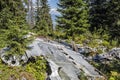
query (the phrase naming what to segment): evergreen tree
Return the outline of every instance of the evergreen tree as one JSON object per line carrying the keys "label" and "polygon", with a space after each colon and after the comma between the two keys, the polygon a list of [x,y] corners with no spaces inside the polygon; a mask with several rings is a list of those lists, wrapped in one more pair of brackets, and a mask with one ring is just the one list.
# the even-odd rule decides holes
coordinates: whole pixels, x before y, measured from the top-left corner
{"label": "evergreen tree", "polygon": [[107,29],[108,25],[107,27],[107,20],[108,22],[107,17],[107,7],[106,9],[107,5],[106,3],[108,2],[105,0],[90,0],[90,25],[91,23],[90,31],[92,31],[92,32],[96,30],[103,29],[103,30]]}
{"label": "evergreen tree", "polygon": [[12,0],[6,1],[6,0],[0,3],[1,4],[3,4],[0,11],[1,14],[0,15],[1,15],[0,18],[1,23],[0,28],[0,34],[1,32],[0,37],[0,43],[1,45],[2,43],[1,48],[8,46],[10,47],[9,55],[10,54],[21,54],[25,53],[26,47],[28,42],[27,38],[23,38],[26,37],[24,36],[28,34],[27,30],[28,28],[26,27],[28,27],[26,23],[26,15],[25,8],[24,8],[22,0]]}
{"label": "evergreen tree", "polygon": [[117,40],[117,38],[119,42],[120,40],[120,14],[119,16],[120,12],[120,1],[116,0],[95,0],[92,2],[92,0],[91,0],[92,4],[91,2],[90,8],[91,6],[90,13],[90,22],[91,24],[90,31],[94,32],[93,31],[101,29],[105,32],[109,33],[109,34],[111,38],[112,39],[110,40],[115,39]]}
{"label": "evergreen tree", "polygon": [[36,17],[36,27],[34,28],[38,29],[36,30],[44,33],[48,33],[47,34],[52,32],[53,28],[52,21],[51,17],[49,13],[49,7],[47,3],[49,2],[46,0],[37,0],[37,10],[36,14],[37,12]]}
{"label": "evergreen tree", "polygon": [[58,28],[61,28],[63,32],[66,32],[66,35],[73,36],[73,40],[74,39],[74,35],[77,34],[81,34],[87,31],[88,27],[89,27],[88,18],[89,17],[88,12],[89,11],[88,8],[87,2],[83,0],[60,0],[58,6],[59,6],[58,11],[59,11],[61,15],[60,18],[59,16],[57,20],[58,24]]}
{"label": "evergreen tree", "polygon": [[[12,3],[13,2],[9,1],[0,0],[0,30],[3,29],[9,28],[8,27],[8,22],[11,17],[12,19],[12,12],[11,12],[9,7],[11,3],[12,5]],[[11,5],[11,7],[12,7],[12,6]]]}
{"label": "evergreen tree", "polygon": [[120,44],[120,1],[118,0],[111,0],[108,2],[108,6],[107,9],[108,9],[107,13],[108,17],[107,15],[108,19],[109,33],[110,33],[112,40],[113,38],[117,40],[117,38]]}

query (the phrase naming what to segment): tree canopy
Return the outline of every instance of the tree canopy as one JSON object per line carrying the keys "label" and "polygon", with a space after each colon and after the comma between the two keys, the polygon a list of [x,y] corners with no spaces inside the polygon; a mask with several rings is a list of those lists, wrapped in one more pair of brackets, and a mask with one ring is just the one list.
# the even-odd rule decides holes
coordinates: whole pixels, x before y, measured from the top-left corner
{"label": "tree canopy", "polygon": [[82,0],[73,0],[75,1],[71,0],[60,0],[58,4],[59,7],[58,10],[60,12],[61,16],[58,16],[57,22],[58,24],[58,28],[62,28],[62,31],[66,33],[66,35],[70,36],[74,36],[76,34],[81,34],[87,31],[87,30],[90,25],[89,24],[88,18],[89,18],[88,12],[89,14],[89,10],[87,2]]}

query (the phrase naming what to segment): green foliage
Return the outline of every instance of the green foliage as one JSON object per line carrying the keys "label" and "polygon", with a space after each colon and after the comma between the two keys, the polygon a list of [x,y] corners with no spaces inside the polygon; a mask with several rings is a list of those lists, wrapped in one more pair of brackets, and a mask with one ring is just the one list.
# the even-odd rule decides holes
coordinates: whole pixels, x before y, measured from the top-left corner
{"label": "green foliage", "polygon": [[87,31],[88,26],[89,28],[88,17],[88,9],[87,2],[86,2],[82,0],[73,0],[75,1],[71,0],[67,1],[63,0],[60,0],[58,6],[59,6],[58,10],[61,14],[61,16],[57,18],[58,26],[59,30],[60,28],[62,33],[63,32],[66,33],[67,36],[71,36],[74,41],[74,39],[76,34],[81,34]]}
{"label": "green foliage", "polygon": [[[3,64],[1,60],[0,61],[0,80],[9,80],[11,78],[15,79],[13,80],[21,79],[22,78],[21,73],[24,72],[24,68],[22,67],[11,67],[4,64]],[[32,75],[31,74],[31,76],[32,76]]]}
{"label": "green foliage", "polygon": [[45,80],[46,76],[46,72],[47,68],[46,66],[47,64],[45,59],[41,57],[38,57],[36,58],[34,63],[31,62],[27,64],[26,65],[25,67],[21,66],[17,67],[11,67],[4,64],[3,64],[1,60],[0,61],[0,80],[10,80],[8,79],[13,78],[13,80],[17,80],[20,79],[21,80],[22,78],[23,77],[27,79],[28,80]]}
{"label": "green foliage", "polygon": [[118,40],[112,40],[111,42],[111,46],[115,46],[113,47],[118,46],[119,46],[118,43],[119,45]]}
{"label": "green foliage", "polygon": [[93,48],[100,46],[99,45],[97,41],[93,39],[93,40],[89,42],[91,43],[88,43],[89,46]]}
{"label": "green foliage", "polygon": [[109,47],[110,45],[108,41],[104,41],[102,42],[103,46]]}
{"label": "green foliage", "polygon": [[84,40],[85,41],[87,39],[84,35],[80,35],[77,37],[76,35],[75,40],[76,42],[82,44]]}
{"label": "green foliage", "polygon": [[32,73],[35,78],[35,80],[45,80],[46,76],[45,74],[47,69],[46,64],[47,64],[46,60],[41,57],[37,57],[35,62],[33,62],[29,63],[26,67],[26,71],[31,73],[31,75]]}
{"label": "green foliage", "polygon": [[1,24],[0,25],[0,33],[3,33],[1,34],[0,35],[0,44],[1,44],[0,48],[2,48],[8,46],[11,48],[9,52],[7,53],[12,54],[21,54],[25,53],[25,51],[29,41],[31,40],[27,38],[24,37],[28,34],[28,25],[26,23],[26,14],[24,6],[22,1],[20,0],[15,0],[11,1],[3,1],[3,3],[0,3],[0,4],[4,6],[0,8],[1,9],[0,12],[1,13],[0,20]]}
{"label": "green foliage", "polygon": [[110,77],[109,80],[115,80],[115,78],[114,77]]}
{"label": "green foliage", "polygon": [[36,26],[34,28],[37,33],[43,35],[43,34],[46,35],[51,34],[53,29],[52,21],[51,17],[49,13],[49,7],[47,3],[47,0],[37,0],[36,5],[37,3],[37,8],[36,15],[37,13],[36,18]]}
{"label": "green foliage", "polygon": [[68,36],[66,35],[67,34],[60,31],[58,30],[60,29],[57,29],[53,31],[53,38],[56,39],[68,39]]}
{"label": "green foliage", "polygon": [[92,31],[93,32],[100,29],[101,28],[104,30],[106,30],[107,25],[106,27],[107,19],[106,21],[107,13],[106,4],[106,0],[93,0],[95,1],[89,0],[93,3],[90,4],[91,9],[90,7],[90,24],[91,22],[90,31]]}
{"label": "green foliage", "polygon": [[108,80],[119,80],[120,78],[120,67],[119,69],[120,64],[119,60],[114,60],[108,63],[104,63],[98,62],[97,63],[95,62],[91,62],[92,66],[93,65],[99,70],[103,73],[108,77]]}
{"label": "green foliage", "polygon": [[116,0],[94,0],[90,6],[91,7],[90,10],[90,21],[91,25],[90,27],[90,31],[94,32],[95,30],[99,30],[101,28],[106,32],[107,32],[108,35],[109,33],[109,38],[110,40],[114,39],[118,39],[119,42],[120,40],[120,36],[119,38],[120,34],[120,27],[119,23],[120,19],[119,13],[120,15],[120,1]]}
{"label": "green foliage", "polygon": [[111,38],[114,38],[120,40],[120,27],[119,22],[120,18],[119,13],[120,15],[120,4],[119,6],[120,2],[120,1],[116,0],[110,0],[107,5],[108,5],[108,15],[109,19],[108,17],[109,22],[108,23],[110,32]]}
{"label": "green foliage", "polygon": [[111,71],[111,75],[109,79],[110,80],[119,80],[120,78],[120,74],[119,74],[115,71]]}
{"label": "green foliage", "polygon": [[84,72],[82,71],[79,76],[78,76],[80,80],[88,80],[87,77],[86,77]]}
{"label": "green foliage", "polygon": [[[6,30],[4,35],[6,36],[5,40],[6,39],[5,41],[7,46],[9,46],[11,48],[9,52],[7,53],[15,55],[13,54],[19,54],[17,55],[22,54],[24,54],[26,49],[27,49],[28,43],[30,42],[30,38],[25,38],[25,37],[28,33],[28,31],[23,29],[21,29],[20,30],[19,25],[15,25],[17,26],[12,26],[8,29],[10,30]],[[25,27],[24,25],[23,27]]]}
{"label": "green foliage", "polygon": [[100,49],[99,49],[96,51],[100,54],[102,54],[104,52]]}

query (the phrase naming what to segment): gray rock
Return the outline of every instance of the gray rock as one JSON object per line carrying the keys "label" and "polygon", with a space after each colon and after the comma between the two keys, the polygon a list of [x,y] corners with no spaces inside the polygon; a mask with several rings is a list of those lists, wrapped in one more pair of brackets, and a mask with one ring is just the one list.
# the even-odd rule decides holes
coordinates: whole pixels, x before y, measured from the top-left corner
{"label": "gray rock", "polygon": [[[46,42],[42,40],[38,39],[37,39],[35,40],[34,40],[32,44],[29,46],[33,46],[32,47],[31,49],[26,51],[26,55],[25,53],[21,58],[19,58],[16,56],[15,55],[12,59],[11,56],[9,60],[4,59],[6,58],[2,56],[3,61],[8,64],[12,66],[13,66],[17,65],[15,66],[21,65],[20,62],[22,60],[23,60],[25,64],[31,56],[34,57],[34,56],[38,56],[43,55],[49,63],[52,72],[50,76],[49,74],[49,78],[52,80],[79,80],[79,78],[78,77],[81,71],[81,70],[85,72],[85,74],[91,77],[92,77],[91,80],[94,77],[94,78],[99,77],[101,77],[101,75],[96,71],[94,67],[87,62],[84,58],[84,56],[70,49],[68,49],[63,45],[57,43],[51,42],[53,43],[49,42]],[[16,63],[14,64],[12,64],[12,60],[15,60]],[[89,52],[89,51],[90,50],[86,51]],[[59,50],[60,49],[62,50]]]}

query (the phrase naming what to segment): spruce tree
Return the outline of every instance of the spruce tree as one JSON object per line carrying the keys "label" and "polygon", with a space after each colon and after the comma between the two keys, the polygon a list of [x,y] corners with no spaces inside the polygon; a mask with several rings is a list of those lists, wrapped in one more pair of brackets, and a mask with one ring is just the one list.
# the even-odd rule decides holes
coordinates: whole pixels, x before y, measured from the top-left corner
{"label": "spruce tree", "polygon": [[73,36],[73,40],[74,39],[74,35],[77,34],[81,34],[87,31],[88,27],[89,27],[88,18],[89,17],[88,12],[89,11],[88,6],[86,1],[82,0],[60,0],[58,4],[59,7],[58,10],[60,12],[61,16],[58,16],[57,20],[58,26],[59,29],[60,27],[65,34],[66,32],[66,35],[71,36]]}
{"label": "spruce tree", "polygon": [[91,3],[90,8],[91,6],[90,13],[90,22],[91,24],[90,31],[94,32],[96,30],[102,29],[104,32],[109,33],[110,39],[110,40],[115,39],[117,40],[117,38],[119,42],[120,40],[120,36],[119,38],[120,34],[120,14],[119,16],[120,12],[120,1],[116,0],[95,0]]}
{"label": "spruce tree", "polygon": [[107,27],[107,20],[108,22],[107,17],[107,3],[106,5],[107,1],[105,0],[93,0],[95,1],[91,0],[90,1],[90,25],[91,23],[90,31],[92,31],[92,32],[96,30],[103,29],[103,30],[107,29],[108,25]]}
{"label": "spruce tree", "polygon": [[[6,1],[2,2],[4,3],[2,8],[1,9],[0,13],[3,13],[1,14],[2,16],[0,18],[2,24],[0,26],[0,33],[1,31],[0,38],[0,44],[2,44],[1,48],[8,46],[9,46],[10,50],[8,53],[11,54],[19,54],[17,55],[25,53],[26,48],[28,41],[27,37],[26,39],[25,36],[26,35],[28,34],[27,30],[28,28],[26,27],[28,27],[26,23],[26,15],[25,8],[24,8],[22,0],[8,0],[10,1]],[[2,4],[1,2],[0,4]],[[5,15],[6,13],[6,17]]]}
{"label": "spruce tree", "polygon": [[36,25],[35,30],[36,28],[38,32],[41,32],[45,34],[51,33],[53,29],[52,21],[51,16],[49,13],[50,10],[48,4],[47,5],[48,1],[46,0],[37,0],[37,5],[36,18]]}
{"label": "spruce tree", "polygon": [[7,29],[9,24],[8,23],[9,19],[13,18],[12,17],[12,12],[10,10],[9,6],[11,3],[11,1],[0,0],[0,30],[3,29]]}
{"label": "spruce tree", "polygon": [[110,0],[108,3],[108,8],[107,6],[108,12],[107,10],[108,20],[109,31],[111,38],[112,39],[116,39],[117,41],[117,38],[120,44],[120,1],[118,0]]}

